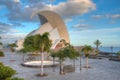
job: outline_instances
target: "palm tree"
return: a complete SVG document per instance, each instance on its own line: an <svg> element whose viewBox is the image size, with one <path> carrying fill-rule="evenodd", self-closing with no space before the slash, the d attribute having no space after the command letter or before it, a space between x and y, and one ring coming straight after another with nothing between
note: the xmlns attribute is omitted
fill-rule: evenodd
<svg viewBox="0 0 120 80"><path fill-rule="evenodd" d="M79 55L80 57L80 70L82 70L82 59L81 59L83 54L82 54L81 50Z"/></svg>
<svg viewBox="0 0 120 80"><path fill-rule="evenodd" d="M41 54L41 74L39 75L43 76L43 64L44 58L44 54L45 50L47 53L50 49L52 45L52 43L50 39L49 38L49 34L50 33L46 32L44 33L42 34L44 35L40 35L38 45L39 43L39 47Z"/></svg>
<svg viewBox="0 0 120 80"><path fill-rule="evenodd" d="M85 45L82 50L82 52L84 52L86 59L86 68L88 68L88 57L92 51L92 47L88 45Z"/></svg>
<svg viewBox="0 0 120 80"><path fill-rule="evenodd" d="M60 66L60 74L64 74L63 67L63 62L67 56L66 52L65 47L69 46L71 44L68 43L63 39L57 44L62 46L61 47L60 49L59 49L57 53L57 57L59 58Z"/></svg>
<svg viewBox="0 0 120 80"><path fill-rule="evenodd" d="M55 72L55 65L54 67L55 63L55 57L57 57L57 51L51 50L50 53L50 55L53 59L53 72Z"/></svg>
<svg viewBox="0 0 120 80"><path fill-rule="evenodd" d="M10 61L14 61L14 57L15 47L16 47L18 46L14 43L7 45L9 46L12 53L12 60Z"/></svg>
<svg viewBox="0 0 120 80"><path fill-rule="evenodd" d="M28 51L24 48L20 50L19 49L18 54L22 54L22 58L24 62L25 55L27 52Z"/></svg>
<svg viewBox="0 0 120 80"><path fill-rule="evenodd" d="M98 49L101 44L102 43L98 40L97 40L93 43L96 45L96 48L99 52L99 49Z"/></svg>
<svg viewBox="0 0 120 80"><path fill-rule="evenodd" d="M67 56L69 58L73 60L73 66L75 70L75 58L76 60L79 55L79 53L75 50L73 46L69 44L66 48L65 46L65 53Z"/></svg>
<svg viewBox="0 0 120 80"><path fill-rule="evenodd" d="M57 53L57 57L59 58L60 66L60 73L61 75L64 74L63 67L63 62L67 56L65 53L64 48L60 49Z"/></svg>
<svg viewBox="0 0 120 80"><path fill-rule="evenodd" d="M44 52L49 52L52 45L52 42L49 38L49 33L47 32L43 33L42 35L38 34L35 34L37 35L27 37L24 42L23 45L26 50L30 52L38 52L38 50L41 54L41 69L40 76L44 76L43 71L44 73L43 68L44 54Z"/></svg>

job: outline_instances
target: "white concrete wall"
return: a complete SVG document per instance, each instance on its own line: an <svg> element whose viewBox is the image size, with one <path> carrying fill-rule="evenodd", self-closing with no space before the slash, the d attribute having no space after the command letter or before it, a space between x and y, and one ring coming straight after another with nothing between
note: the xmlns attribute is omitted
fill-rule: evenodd
<svg viewBox="0 0 120 80"><path fill-rule="evenodd" d="M60 36L57 28L55 28L53 29L51 25L47 22L48 23L43 24L40 28L33 32L29 34L29 36L32 35L39 34L43 34L45 32L49 32L50 36L49 37L52 41L52 45L53 43L52 48L54 48L55 47L60 39ZM18 40L17 42L18 48L17 46L16 50L19 50L23 48L23 44L24 40Z"/></svg>

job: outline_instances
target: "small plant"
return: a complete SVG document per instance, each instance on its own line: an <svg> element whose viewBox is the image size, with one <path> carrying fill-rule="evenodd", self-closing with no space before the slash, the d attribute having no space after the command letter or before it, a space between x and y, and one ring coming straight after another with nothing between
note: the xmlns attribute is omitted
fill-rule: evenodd
<svg viewBox="0 0 120 80"><path fill-rule="evenodd" d="M1 62L0 61L0 66L4 66L5 65Z"/></svg>
<svg viewBox="0 0 120 80"><path fill-rule="evenodd" d="M0 57L4 57L4 52L0 51Z"/></svg>
<svg viewBox="0 0 120 80"><path fill-rule="evenodd" d="M12 77L12 75L16 74L16 71L11 68L8 66L0 65L0 80L6 80L8 78Z"/></svg>
<svg viewBox="0 0 120 80"><path fill-rule="evenodd" d="M116 53L118 54L116 55L120 56L120 51Z"/></svg>
<svg viewBox="0 0 120 80"><path fill-rule="evenodd" d="M120 51L118 52L117 53L117 54L120 59Z"/></svg>

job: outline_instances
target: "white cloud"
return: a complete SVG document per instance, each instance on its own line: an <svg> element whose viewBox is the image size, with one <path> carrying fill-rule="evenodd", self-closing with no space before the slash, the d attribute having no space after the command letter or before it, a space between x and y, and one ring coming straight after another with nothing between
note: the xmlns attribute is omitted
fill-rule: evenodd
<svg viewBox="0 0 120 80"><path fill-rule="evenodd" d="M88 27L88 25L86 24L77 24L72 27L74 28L79 28L84 27Z"/></svg>
<svg viewBox="0 0 120 80"><path fill-rule="evenodd" d="M19 1L21 0L14 0L14 2L8 1L6 1L2 0L0 4L2 4L6 6L10 12L11 13L9 13L5 16L8 16L8 19L11 21L38 21L38 19L36 18L30 19L31 14L34 12L44 10L49 10L51 9L51 5L49 2L49 4L41 2L41 1L30 0L29 2L33 4L27 4L27 5L23 7L22 2ZM65 2L61 2L55 5L52 5L52 10L58 13L59 14L64 18L68 18L79 15L82 15L96 9L96 5L90 0L69 0ZM17 5L16 3L17 1Z"/></svg>
<svg viewBox="0 0 120 80"><path fill-rule="evenodd" d="M120 28L105 28L101 29L92 29L81 31L71 31L71 32L76 34L77 33L81 33L90 34L94 34L94 35L98 34L99 36L99 34L103 35L104 34L108 34L113 33L120 32Z"/></svg>
<svg viewBox="0 0 120 80"><path fill-rule="evenodd" d="M20 0L12 0L16 3L20 3Z"/></svg>
<svg viewBox="0 0 120 80"><path fill-rule="evenodd" d="M95 4L90 0L69 0L66 2L62 2L55 6L53 6L53 10L54 10L60 14L65 17L69 17L79 15L81 15L93 10L97 9L96 8Z"/></svg>
<svg viewBox="0 0 120 80"><path fill-rule="evenodd" d="M91 27L87 24L75 24L77 25L73 25L72 27L74 31L78 31L87 30Z"/></svg>
<svg viewBox="0 0 120 80"><path fill-rule="evenodd" d="M8 23L10 24L6 23L0 22L0 33L5 33L3 34L12 33L18 32L17 33L20 31L13 28L16 26L21 26L23 25L16 23L12 24Z"/></svg>
<svg viewBox="0 0 120 80"><path fill-rule="evenodd" d="M27 5L25 7L26 9L30 7L31 6Z"/></svg>
<svg viewBox="0 0 120 80"><path fill-rule="evenodd" d="M115 14L113 15L109 16L113 19L120 19L120 14Z"/></svg>
<svg viewBox="0 0 120 80"><path fill-rule="evenodd" d="M15 29L11 29L10 32L15 33L19 33L20 31Z"/></svg>
<svg viewBox="0 0 120 80"><path fill-rule="evenodd" d="M65 22L72 22L74 20L71 18L67 18L66 17Z"/></svg>
<svg viewBox="0 0 120 80"><path fill-rule="evenodd" d="M120 14L106 14L102 15L93 15L90 17L96 19L107 18L116 19L120 19Z"/></svg>
<svg viewBox="0 0 120 80"><path fill-rule="evenodd" d="M92 15L91 17L95 19L100 19L104 17L103 15Z"/></svg>
<svg viewBox="0 0 120 80"><path fill-rule="evenodd" d="M15 34L1 34L2 39L1 40L2 43L5 44L12 43L16 41L16 40L25 39L23 38L27 35L24 33L17 33Z"/></svg>

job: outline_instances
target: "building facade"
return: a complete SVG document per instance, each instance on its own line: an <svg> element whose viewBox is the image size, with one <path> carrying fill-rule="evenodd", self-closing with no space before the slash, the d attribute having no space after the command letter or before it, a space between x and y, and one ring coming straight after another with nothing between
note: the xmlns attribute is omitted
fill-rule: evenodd
<svg viewBox="0 0 120 80"><path fill-rule="evenodd" d="M55 12L46 10L47 11L42 11L34 14L33 16L36 15L38 15L41 23L41 25L38 29L34 30L27 35L26 37L29 36L37 34L43 34L45 32L49 32L50 36L49 38L51 39L53 44L52 45L51 49L54 49L60 41L60 40L64 39L65 41L69 43L70 41L68 32L65 24L61 17L56 13ZM21 50L19 49L23 48L23 44L24 40L18 40L17 42L18 48L17 46L17 50Z"/></svg>

